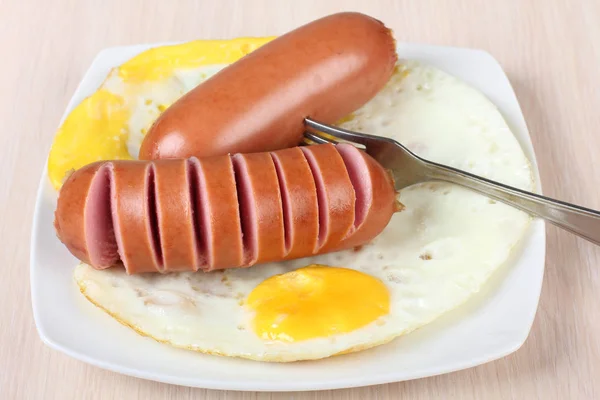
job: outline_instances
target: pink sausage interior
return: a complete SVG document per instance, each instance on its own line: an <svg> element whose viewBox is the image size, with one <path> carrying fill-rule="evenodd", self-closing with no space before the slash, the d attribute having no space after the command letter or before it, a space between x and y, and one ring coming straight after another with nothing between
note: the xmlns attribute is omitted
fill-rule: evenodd
<svg viewBox="0 0 600 400"><path fill-rule="evenodd" d="M85 238L91 263L98 268L105 268L109 267L118 261L120 257L118 253L111 215L111 171L109 164L104 164L94 175L86 202L84 219L85 223Z"/></svg>
<svg viewBox="0 0 600 400"><path fill-rule="evenodd" d="M164 267L164 272L171 272L197 270L199 266L198 257L198 246L195 229L194 214L194 205L192 201L191 184L189 180L192 175L190 171L190 166L187 160L178 159L162 160L155 162L156 213L158 217L158 222Z"/></svg>
<svg viewBox="0 0 600 400"><path fill-rule="evenodd" d="M275 167L281 195L282 211L284 227L284 240L286 259L291 259L312 254L318 250L319 216L317 192L312 172L304 154L299 147L272 152L271 157Z"/></svg>
<svg viewBox="0 0 600 400"><path fill-rule="evenodd" d="M122 237L121 228L119 221L117 210L117 199L115 183L115 179L113 175L113 166L110 162L110 171L111 171L109 184L110 190L110 197L109 210L105 210L106 214L111 215L112 223L114 231L114 235L117 246L119 259L122 260L126 270L129 270L129 266L126 261L124 245ZM95 198L91 190L88 198L92 198L92 201L97 201L98 197Z"/></svg>
<svg viewBox="0 0 600 400"><path fill-rule="evenodd" d="M153 164L146 164L133 161L129 162L134 172L127 173L127 165L121 166L110 163L112 172L111 189L111 200L112 220L115 232L115 236L120 258L128 274L162 270L162 264L160 244L157 229L152 223L154 215L151 200L154 196ZM127 225L133 215L142 216L141 220L135 221L133 227ZM142 179L141 185L138 181L132 186L131 179ZM135 236L132 238L125 235L131 235L133 231Z"/></svg>
<svg viewBox="0 0 600 400"><path fill-rule="evenodd" d="M153 163L149 169L147 193L149 216L148 220L150 225L150 230L152 237L152 247L155 252L158 266L161 272L164 268L164 264L163 259L158 220L156 198L156 191L157 191L155 179L155 167Z"/></svg>
<svg viewBox="0 0 600 400"><path fill-rule="evenodd" d="M318 166L314 155L306 148L301 148L306 158L312 173L316 185L319 215L319 233L317 246L319 250L323 245L328 233L329 227L329 219L328 208L329 206L327 201L326 190L321 172Z"/></svg>
<svg viewBox="0 0 600 400"><path fill-rule="evenodd" d="M206 214L202 213L201 209L206 202L206 199L202 199L200 187L202 181L199 169L198 161L195 157L187 160L187 169L191 208L193 229L195 246L195 255L196 263L195 270L206 268L207 264L206 248L206 239L204 238L206 227L205 229Z"/></svg>
<svg viewBox="0 0 600 400"><path fill-rule="evenodd" d="M370 207L371 207L373 198L372 183L368 168L365 164L365 161L360 152L355 146L348 144L339 144L335 147L341 155L348 172L356 194L355 215L354 228L356 229L361 226L364 221Z"/></svg>
<svg viewBox="0 0 600 400"><path fill-rule="evenodd" d="M198 159L194 157L190 159L190 170L192 174L190 178L192 195L192 204L194 208L195 220L195 227L199 258L200 268L205 269L214 264L214 254L212 246L209 244L213 243L213 238L209 215L209 211L210 205L206 197L207 190L206 185L206 180L204 176L204 172L200 166Z"/></svg>
<svg viewBox="0 0 600 400"><path fill-rule="evenodd" d="M290 188L288 188L282 168L280 160L275 153L271 153L272 158L275 166L279 183L282 203L284 223L285 241L285 252L287 255L290 251L294 233L293 226L293 212L291 208L290 192Z"/></svg>
<svg viewBox="0 0 600 400"><path fill-rule="evenodd" d="M284 162L279 159L277 154L272 153L269 161L273 162L281 198L283 227L278 240L285 247L284 258L297 243L302 243L293 257L309 256L321 251L337 220L332 220L330 207L336 206L335 199L330 202L324 180L329 178L321 169L327 165L327 156L324 161L319 159L308 148L299 148L309 167L304 167L307 178L313 177L315 186L311 189L306 186L287 182ZM131 254L132 249L126 249L127 243L122 237L113 177L113 163L104 163L93 176L84 209L85 237L90 263L97 268L106 268L125 258L123 254ZM231 157L233 171L225 185L238 197L232 201L239 206L242 237L237 259L229 257L223 259L218 268L246 266L257 263L261 247L272 250L271 246L263 245L259 234L264 236L259 227L260 201L255 190L270 194L270 185L258 190L262 181L251 178L252 165L243 155L237 154ZM216 210L207 195L210 170L204 171L203 161L193 158L188 160L185 169L191 205L191 221L193 228L190 241L196 262L188 270L213 270L218 246L227 246L227 243L214 243L216 237L220 241L219 226L215 226L213 214ZM361 235L354 235L371 217L375 203L379 198L374 198L374 181L365 155L353 145L341 144L335 147L342 159L352 187L344 190L354 190L355 197L351 228L341 242L366 240L376 234L379 225L366 224ZM144 223L148 224L147 237L160 272L164 272L164 257L159 216L166 204L158 204L158 189L155 163L149 163L145 171L144 196ZM310 228L298 230L298 218L307 215L305 210L311 210L309 220L314 220ZM312 202L302 202L306 197L307 190L311 190ZM243 246L243 261L241 265L229 265L242 259L241 246ZM388 222L383 216L380 220L382 227ZM170 243L177 243L177 238L169 237ZM163 189L170 188L168 182L163 182ZM219 198L218 193L229 193L217 191L214 198ZM228 237L229 233L223 233L222 237ZM128 207L125 202L119 207ZM318 211L318 221L314 218ZM318 240L314 237L318 230ZM300 231L298 238L293 236ZM254 168L261 171L262 166ZM303 189L292 189L297 186Z"/></svg>
<svg viewBox="0 0 600 400"><path fill-rule="evenodd" d="M251 265L256 262L258 253L258 225L256 212L257 206L255 202L255 198L252 194L252 189L246 162L240 154L236 154L232 158L234 169L240 212L244 252L245 256L244 265Z"/></svg>

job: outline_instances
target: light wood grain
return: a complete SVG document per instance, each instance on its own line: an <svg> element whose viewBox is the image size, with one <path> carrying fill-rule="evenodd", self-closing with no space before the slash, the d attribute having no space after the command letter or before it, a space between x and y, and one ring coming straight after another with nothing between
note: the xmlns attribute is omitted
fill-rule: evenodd
<svg viewBox="0 0 600 400"><path fill-rule="evenodd" d="M28 266L29 240L36 186L56 127L69 98L98 50L110 46L162 41L279 34L315 18L341 10L359 10L379 18L394 29L398 40L479 48L492 52L506 70L516 91L530 129L538 158L546 194L600 209L600 70L600 1L568 1L561 0L447 1L338 0L266 1L80 1L74 0L34 1L0 0L0 269L0 397L8 399L138 398L277 399L449 398L464 399L600 399L600 249L550 226L545 280L539 310L529 339L519 351L501 360L472 369L428 379L358 389L296 394L243 393L202 390L166 385L123 376L83 364L44 346L37 336L31 312Z"/></svg>

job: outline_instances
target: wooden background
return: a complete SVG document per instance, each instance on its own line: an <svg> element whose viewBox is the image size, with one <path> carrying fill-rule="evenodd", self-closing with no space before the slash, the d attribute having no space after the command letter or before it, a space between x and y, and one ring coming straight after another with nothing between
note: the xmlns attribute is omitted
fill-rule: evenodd
<svg viewBox="0 0 600 400"><path fill-rule="evenodd" d="M437 397L463 399L600 399L600 249L552 227L548 228L548 248L545 280L539 310L529 339L518 352L501 360L468 370L421 380L349 390L303 393L248 393L211 391L166 385L123 376L83 364L44 346L39 339L32 318L29 283L29 240L36 187L56 127L68 101L96 53L105 47L149 42L279 34L321 16L341 10L363 11L380 19L393 28L398 40L486 49L498 59L511 79L527 120L537 152L545 194L600 209L600 2L555 0L451 1L332 0L186 1L0 0L0 259L0 397L4 399L160 398L255 399L331 399L396 398L427 399Z"/></svg>

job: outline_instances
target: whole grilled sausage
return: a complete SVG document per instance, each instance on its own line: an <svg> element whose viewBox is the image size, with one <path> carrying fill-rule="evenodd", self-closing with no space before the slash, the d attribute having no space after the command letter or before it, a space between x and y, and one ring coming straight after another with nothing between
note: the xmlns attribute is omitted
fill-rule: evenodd
<svg viewBox="0 0 600 400"><path fill-rule="evenodd" d="M390 31L380 21L359 13L339 13L320 19L298 28L266 44L222 70L192 90L168 108L155 122L144 139L139 154L140 159L184 158L195 156L200 158L231 153L249 153L275 150L297 146L302 138L304 118L308 116L325 123L334 123L362 106L381 90L392 75L397 58L394 40Z"/></svg>

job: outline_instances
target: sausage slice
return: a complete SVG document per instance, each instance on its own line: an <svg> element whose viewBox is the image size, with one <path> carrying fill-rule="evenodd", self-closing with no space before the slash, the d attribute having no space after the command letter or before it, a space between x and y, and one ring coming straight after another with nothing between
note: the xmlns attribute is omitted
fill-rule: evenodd
<svg viewBox="0 0 600 400"><path fill-rule="evenodd" d="M310 167L300 148L296 147L271 153L277 172L282 200L285 231L285 245L287 253L287 258L291 259L312 254L318 250L319 222L319 209L315 182Z"/></svg>
<svg viewBox="0 0 600 400"><path fill-rule="evenodd" d="M191 199L191 193L190 174L187 160L183 159L176 160L162 160L154 162L155 200L159 235L163 261L163 272L168 272L192 270L198 270L200 265L199 253L195 235L195 221Z"/></svg>
<svg viewBox="0 0 600 400"><path fill-rule="evenodd" d="M205 258L203 269L208 270L227 268L233 265L238 266L244 264L244 256L241 225L236 184L231 156L225 155L198 160L192 157L191 162L196 166L195 170L197 182L197 218L198 234L201 248Z"/></svg>
<svg viewBox="0 0 600 400"><path fill-rule="evenodd" d="M139 161L123 161L111 163L113 171L112 178L112 216L116 241L118 245L120 257L128 274L157 271L162 269L162 262L157 227L153 222L154 206L154 172L151 164Z"/></svg>
<svg viewBox="0 0 600 400"><path fill-rule="evenodd" d="M301 147L312 172L316 185L319 214L318 252L326 251L337 246L352 231L355 215L355 194L353 186L343 160L333 144L322 144L324 145Z"/></svg>
<svg viewBox="0 0 600 400"><path fill-rule="evenodd" d="M285 238L282 203L278 178L273 161L269 153L254 153L252 154L237 154L232 157L236 178L244 243L246 254L245 264L249 266L259 262L265 262L283 259L286 255Z"/></svg>

